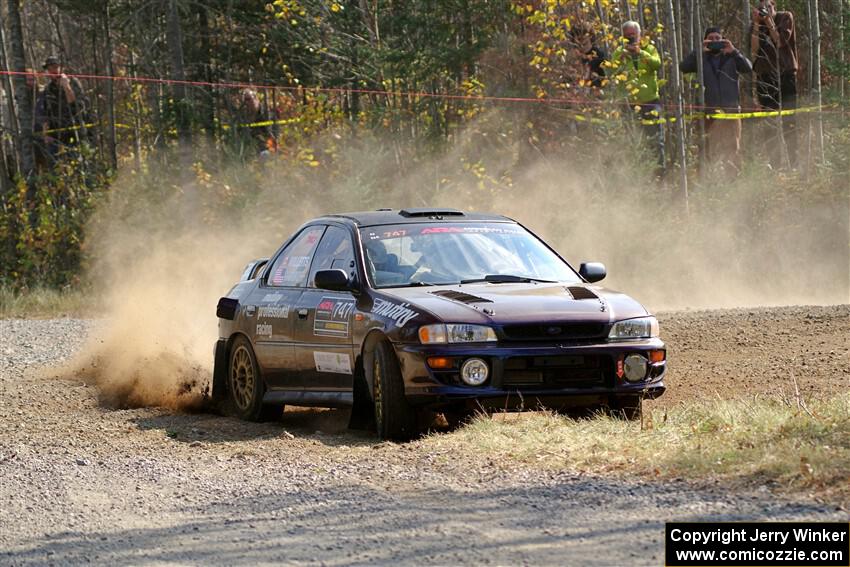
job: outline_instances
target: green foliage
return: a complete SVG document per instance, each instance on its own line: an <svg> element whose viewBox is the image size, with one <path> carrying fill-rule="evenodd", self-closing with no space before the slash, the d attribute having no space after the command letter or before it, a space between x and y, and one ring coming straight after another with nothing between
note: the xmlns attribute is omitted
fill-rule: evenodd
<svg viewBox="0 0 850 567"><path fill-rule="evenodd" d="M93 210L108 198L132 208L149 207L152 217L181 192L201 197L192 213L205 222L225 224L233 216L256 214L264 218L276 207L292 207L295 200L320 201L326 210L456 200L486 208L491 199L511 197L518 183L533 183L540 170L562 172L574 167L589 190L580 196L582 205L603 216L612 203L649 206L673 226L685 226L668 185L656 186L650 179L650 162L642 157L635 125L621 116L622 110L606 104L611 85L592 90L581 78L576 30L588 30L611 52L627 7L617 2L582 3L571 0L472 0L381 2L354 0L275 0L251 2L177 0L186 77L193 81L274 85L278 88L257 88L268 131L246 126L241 87L189 86L184 100L176 100L171 85L117 82L114 86L118 169L109 173L106 82L83 81L95 106L94 149L79 164L67 163L16 185L0 199L0 282L14 287L75 284L88 263L87 228ZM120 76L167 77L173 72L166 33L168 2L109 1L110 20L104 7L77 0L34 0L31 9L49 8L65 15L80 50L68 54L75 73L103 73L103 60L89 60L88 54L103 51L103 39L84 32L111 26L116 70ZM718 193L730 194L729 203L752 193L764 198L766 220L799 179L782 180L772 194L772 178L756 171L720 189L696 187L695 210L713 210ZM828 163L815 172L814 188L837 186L848 170L847 127L826 125ZM656 4L629 1L629 11L644 23L645 35L660 44L667 33ZM588 104L545 104L483 101L482 96L564 98ZM37 24L30 35L37 60L54 48L52 32ZM181 116L188 117L193 134L191 147L181 146L176 130ZM260 157L262 139L268 139L269 155ZM544 217L565 212L544 206Z"/></svg>
<svg viewBox="0 0 850 567"><path fill-rule="evenodd" d="M53 170L27 182L19 178L12 192L4 196L0 204L0 236L2 260L0 264L0 285L11 285L15 287L60 287L79 284L79 275L84 263L83 235L85 226L100 197L108 189L109 179L103 174L99 174L87 162L91 157L89 148L83 148L82 154L74 158L61 160Z"/></svg>

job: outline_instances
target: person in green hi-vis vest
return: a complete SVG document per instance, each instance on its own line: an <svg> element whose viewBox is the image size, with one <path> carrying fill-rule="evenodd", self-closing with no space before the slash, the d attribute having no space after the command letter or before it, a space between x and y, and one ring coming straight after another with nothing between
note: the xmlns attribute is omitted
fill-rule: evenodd
<svg viewBox="0 0 850 567"><path fill-rule="evenodd" d="M611 77L616 86L617 99L626 101L629 107L635 111L641 120L644 136L656 155L657 163L656 175L661 176L665 169L664 126L657 74L661 66L661 58L655 46L647 39L642 40L640 24L634 21L627 21L622 26L622 35L621 44L613 53L611 59Z"/></svg>

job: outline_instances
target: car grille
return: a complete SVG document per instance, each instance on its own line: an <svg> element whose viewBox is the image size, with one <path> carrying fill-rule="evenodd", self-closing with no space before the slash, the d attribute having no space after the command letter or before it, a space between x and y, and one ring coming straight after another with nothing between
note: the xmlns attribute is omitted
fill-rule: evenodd
<svg viewBox="0 0 850 567"><path fill-rule="evenodd" d="M510 325L503 327L503 333L507 339L521 341L551 341L574 340L604 338L607 325L599 323L569 323L567 324L535 325Z"/></svg>
<svg viewBox="0 0 850 567"><path fill-rule="evenodd" d="M606 375L610 373L610 359L599 355L557 355L555 356L529 357L513 357L506 360L503 374L502 383L504 387L573 387L577 388L586 387L604 386Z"/></svg>

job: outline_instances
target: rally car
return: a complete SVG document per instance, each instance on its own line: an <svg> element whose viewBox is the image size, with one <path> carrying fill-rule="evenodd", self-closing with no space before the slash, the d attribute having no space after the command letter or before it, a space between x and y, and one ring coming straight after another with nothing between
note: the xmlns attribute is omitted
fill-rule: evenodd
<svg viewBox="0 0 850 567"><path fill-rule="evenodd" d="M659 397L665 390L666 351L656 319L631 297L593 285L607 275L601 263L582 263L578 271L536 235L509 217L438 208L414 208L326 215L303 224L270 258L249 262L237 284L218 302L219 338L216 344L212 394L241 419L260 420L279 415L284 404L302 406L353 407L352 421L372 421L381 438L401 440L417 435L423 414L438 412L456 419L476 410L603 407L632 419L639 416L642 399Z"/></svg>

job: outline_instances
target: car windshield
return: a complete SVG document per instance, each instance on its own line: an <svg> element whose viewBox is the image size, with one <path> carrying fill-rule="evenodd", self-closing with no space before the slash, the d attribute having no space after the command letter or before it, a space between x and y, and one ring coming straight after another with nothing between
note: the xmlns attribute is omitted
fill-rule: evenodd
<svg viewBox="0 0 850 567"><path fill-rule="evenodd" d="M501 283L524 281L579 282L580 278L569 266L538 239L520 226L512 223L429 223L370 227L361 229L361 233L367 265L372 282L377 288L466 283L475 281Z"/></svg>

